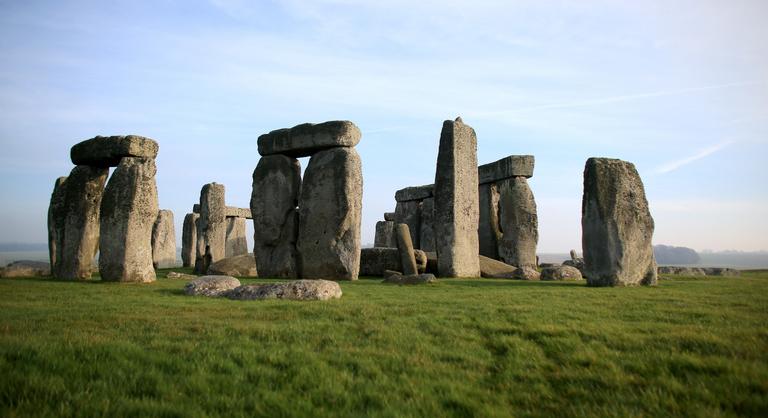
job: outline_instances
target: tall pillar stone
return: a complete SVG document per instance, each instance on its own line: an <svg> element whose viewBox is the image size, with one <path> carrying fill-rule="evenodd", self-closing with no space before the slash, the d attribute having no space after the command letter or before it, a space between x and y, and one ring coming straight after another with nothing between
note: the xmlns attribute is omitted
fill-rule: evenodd
<svg viewBox="0 0 768 418"><path fill-rule="evenodd" d="M478 230L479 214L477 154L477 141L475 131L458 117L455 121L445 121L441 133L434 188L435 208L435 218L434 222L438 260L438 273L444 277L480 277Z"/></svg>
<svg viewBox="0 0 768 418"><path fill-rule="evenodd" d="M187 213L184 219L182 233L182 252L181 254L183 267L189 267L194 266L196 256L197 240L197 224L199 217L199 213Z"/></svg>
<svg viewBox="0 0 768 418"><path fill-rule="evenodd" d="M375 236L374 247L389 248L396 248L395 223L391 221L380 221L376 223Z"/></svg>
<svg viewBox="0 0 768 418"><path fill-rule="evenodd" d="M201 190L200 203L199 233L198 240L202 239L203 244L202 253L203 257L207 251L210 252L211 264L226 257L226 232L227 228L226 221L225 188L223 184L213 183L205 184Z"/></svg>
<svg viewBox="0 0 768 418"><path fill-rule="evenodd" d="M54 184L54 188L51 196L48 213L48 236L49 256L51 272L55 272L55 267L58 259L57 252L61 246L64 235L64 225L66 220L65 201L65 188L64 186L67 176L57 178Z"/></svg>
<svg viewBox="0 0 768 418"><path fill-rule="evenodd" d="M360 157L353 147L339 147L318 152L312 156L306 170L299 201L299 233L297 247L299 254L301 277L307 279L333 279L356 280L359 272L360 252L360 232L363 187Z"/></svg>
<svg viewBox="0 0 768 418"><path fill-rule="evenodd" d="M396 227L397 246L399 254L402 270L401 270L404 275L413 275L418 274L414 251L408 226L404 224L397 224Z"/></svg>
<svg viewBox="0 0 768 418"><path fill-rule="evenodd" d="M111 177L105 189L101 209L101 227L99 269L102 280L125 282L152 282L157 278L153 267L152 246L152 231L159 210L157 190L155 178L156 166L153 158L133 157L123 157Z"/></svg>
<svg viewBox="0 0 768 418"><path fill-rule="evenodd" d="M79 165L73 169L64 184L64 206L63 210L65 213L62 243L57 248L56 265L53 273L56 278L70 280L91 278L92 264L99 247L99 233L100 210L104 191L104 187L108 174L108 168L104 168Z"/></svg>
<svg viewBox="0 0 768 418"><path fill-rule="evenodd" d="M252 192L250 206L254 229L254 253L260 277L295 278L299 277L298 256L296 245L298 234L298 201L301 188L301 166L297 159L282 155L262 156L253 173Z"/></svg>
<svg viewBox="0 0 768 418"><path fill-rule="evenodd" d="M534 197L525 177L513 177L499 182L499 224L501 232L501 236L498 241L498 249L501 260L507 264L519 267L537 267L536 252L538 237L538 230L537 209Z"/></svg>
<svg viewBox="0 0 768 418"><path fill-rule="evenodd" d="M654 223L649 210L643 184L635 167L632 163L616 159L600 158L591 158L586 161L584 176L584 191L582 205L582 245L584 260L584 272L589 286L606 286L655 285L657 281L657 269L652 246L652 237L654 230Z"/></svg>
<svg viewBox="0 0 768 418"><path fill-rule="evenodd" d="M156 269L161 268L170 268L176 266L176 243L174 221L173 212L169 210L159 210L157 218L153 226L152 236L151 240L152 250L153 265Z"/></svg>
<svg viewBox="0 0 768 418"><path fill-rule="evenodd" d="M496 183L488 183L479 185L479 225L478 229L479 245L479 251L480 255L496 260L499 260L499 253L498 246L501 236L501 232L499 224L499 193Z"/></svg>
<svg viewBox="0 0 768 418"><path fill-rule="evenodd" d="M249 253L248 252L246 233L246 218L242 217L226 217L226 240L225 257L228 258Z"/></svg>

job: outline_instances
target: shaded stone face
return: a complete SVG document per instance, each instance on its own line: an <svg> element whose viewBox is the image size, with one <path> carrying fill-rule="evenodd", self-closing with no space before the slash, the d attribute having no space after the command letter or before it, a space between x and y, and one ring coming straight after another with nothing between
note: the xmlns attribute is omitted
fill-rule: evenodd
<svg viewBox="0 0 768 418"><path fill-rule="evenodd" d="M407 187L403 189L396 191L395 196L396 201L400 202L416 200L423 200L433 196L434 185L430 184L430 185Z"/></svg>
<svg viewBox="0 0 768 418"><path fill-rule="evenodd" d="M400 271L405 275L411 275L418 274L416 262L414 254L414 249L412 243L408 226L404 224L396 224L395 229L397 240L397 246L400 258L402 270Z"/></svg>
<svg viewBox="0 0 768 418"><path fill-rule="evenodd" d="M262 157L253 173L252 193L250 204L254 228L254 254L261 277L295 278L299 276L297 264L298 213L296 209L301 188L301 169L299 161L294 158L278 155Z"/></svg>
<svg viewBox="0 0 768 418"><path fill-rule="evenodd" d="M400 271L402 267L399 250L395 247L393 248L376 247L372 248L362 248L360 262L360 276L382 276L387 270L396 271ZM425 271L427 267L427 257L426 253L420 250L414 250L414 257L417 269L420 273Z"/></svg>
<svg viewBox="0 0 768 418"><path fill-rule="evenodd" d="M397 202L395 212L395 224L402 223L408 225L410 233L416 247L420 247L420 236L422 213L422 202L417 200L407 201Z"/></svg>
<svg viewBox="0 0 768 418"><path fill-rule="evenodd" d="M190 267L194 265L196 255L197 239L197 224L199 217L199 213L188 213L184 218L182 234L182 252L181 254L183 267Z"/></svg>
<svg viewBox="0 0 768 418"><path fill-rule="evenodd" d="M360 157L354 148L333 148L313 154L305 173L299 203L299 235L297 244L302 278L311 279L356 280L359 272L360 242L360 231L363 185Z"/></svg>
<svg viewBox="0 0 768 418"><path fill-rule="evenodd" d="M441 134L434 187L435 201L435 218L434 223L439 275L445 277L480 277L479 261L478 224L479 218L477 152L477 139L473 129L458 119L455 121L445 121Z"/></svg>
<svg viewBox="0 0 768 418"><path fill-rule="evenodd" d="M533 194L525 177L517 177L498 182L499 192L499 224L501 235L498 240L498 252L501 260L508 264L520 267L536 268L536 250L538 239L538 231L537 208Z"/></svg>
<svg viewBox="0 0 768 418"><path fill-rule="evenodd" d="M499 258L498 244L501 237L501 232L499 224L499 194L497 185L493 183L481 184L479 187L479 223L478 227L479 247L479 253L483 256L498 260Z"/></svg>
<svg viewBox="0 0 768 418"><path fill-rule="evenodd" d="M64 184L67 178L67 176L57 178L54 184L54 188L51 196L48 213L48 240L50 268L53 269L57 261L57 250L61 247L64 234L64 227L66 219L65 204L65 189Z"/></svg>
<svg viewBox="0 0 768 418"><path fill-rule="evenodd" d="M390 221L380 221L376 223L374 247L396 248L397 245L394 231L395 223Z"/></svg>
<svg viewBox="0 0 768 418"><path fill-rule="evenodd" d="M225 188L223 184L214 183L210 183L203 186L200 197L200 218L198 221L200 228L199 232L205 246L209 248L211 257L211 262L215 262L226 257L226 237L227 227L226 223Z"/></svg>
<svg viewBox="0 0 768 418"><path fill-rule="evenodd" d="M522 177L529 178L533 176L534 165L535 161L534 156L530 155L512 155L491 163L482 165L478 167L479 184L486 184L514 177Z"/></svg>
<svg viewBox="0 0 768 418"><path fill-rule="evenodd" d="M420 235L418 242L418 246L421 250L431 252L435 251L436 246L435 242L434 221L434 198L427 198L422 201L421 210Z"/></svg>
<svg viewBox="0 0 768 418"><path fill-rule="evenodd" d="M56 250L56 264L53 271L55 278L71 280L90 278L94 258L99 246L100 226L100 212L105 183L108 175L108 169L80 165L74 167L64 184L64 206L62 210L65 214L64 219L63 236Z"/></svg>
<svg viewBox="0 0 768 418"><path fill-rule="evenodd" d="M153 227L151 242L152 248L153 265L156 269L161 268L168 268L176 266L176 243L174 221L173 212L169 210L159 210L157 217Z"/></svg>
<svg viewBox="0 0 768 418"><path fill-rule="evenodd" d="M248 253L226 258L213 263L209 266L206 274L213 275L221 275L241 277L258 277L258 273L256 263L253 254Z"/></svg>
<svg viewBox="0 0 768 418"><path fill-rule="evenodd" d="M122 157L142 157L152 159L156 158L159 148L157 142L149 138L135 135L129 135L127 136L115 136L105 137L99 136L79 143L73 146L70 153L73 164L78 165L86 165L100 167L113 167L118 165Z"/></svg>
<svg viewBox="0 0 768 418"><path fill-rule="evenodd" d="M101 227L99 269L102 280L126 282L152 282L156 278L153 266L152 231L159 211L157 191L155 179L156 167L154 160L149 158L124 157L110 178L105 190L101 208Z"/></svg>
<svg viewBox="0 0 768 418"><path fill-rule="evenodd" d="M586 164L584 174L584 192L582 204L582 246L584 258L584 272L589 286L642 285L655 285L657 280L657 270L652 245L654 222L650 214L642 182L637 171L632 163L615 159L601 158L590 158Z"/></svg>
<svg viewBox="0 0 768 418"><path fill-rule="evenodd" d="M358 127L350 121L330 121L318 124L309 123L298 125L292 128L281 129L262 135L258 139L258 153L263 156L280 154L296 158L311 156L317 152L334 147L354 147L360 141L361 133Z"/></svg>
<svg viewBox="0 0 768 418"><path fill-rule="evenodd" d="M396 219L396 214L393 212L388 212L384 213L384 220L387 221L395 221Z"/></svg>
<svg viewBox="0 0 768 418"><path fill-rule="evenodd" d="M227 217L226 222L227 226L225 256L227 258L242 255L248 253L246 234L246 218L242 217Z"/></svg>

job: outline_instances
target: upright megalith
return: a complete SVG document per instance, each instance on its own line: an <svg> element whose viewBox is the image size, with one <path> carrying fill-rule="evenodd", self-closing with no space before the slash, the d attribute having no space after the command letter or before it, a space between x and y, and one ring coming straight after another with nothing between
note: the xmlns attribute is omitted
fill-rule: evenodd
<svg viewBox="0 0 768 418"><path fill-rule="evenodd" d="M110 178L105 190L101 208L101 225L99 268L102 280L125 282L152 282L156 277L153 266L152 233L159 209L156 183L155 179L156 167L154 159L138 157L123 157Z"/></svg>
<svg viewBox="0 0 768 418"><path fill-rule="evenodd" d="M108 174L108 168L104 168L79 165L74 168L64 183L63 236L56 250L56 262L53 273L56 278L70 280L91 278L93 260L99 247L100 234L99 227L100 213L105 184Z"/></svg>
<svg viewBox="0 0 768 418"><path fill-rule="evenodd" d="M396 248L395 222L389 221L380 221L376 223L375 230L375 234L374 247L391 248Z"/></svg>
<svg viewBox="0 0 768 418"><path fill-rule="evenodd" d="M64 235L64 226L66 218L65 205L65 188L64 186L67 176L57 178L54 184L54 188L51 197L48 212L48 240L50 267L52 272L55 271L55 266L57 262L57 252L61 246Z"/></svg>
<svg viewBox="0 0 768 418"><path fill-rule="evenodd" d="M156 269L161 268L168 268L176 266L176 241L173 212L172 211L163 209L158 212L157 218L153 226L151 240L153 265Z"/></svg>
<svg viewBox="0 0 768 418"><path fill-rule="evenodd" d="M299 232L297 245L301 277L311 279L333 279L356 280L359 272L360 250L360 234L363 187L361 161L355 148L339 147L318 152L312 156L306 170L299 201Z"/></svg>
<svg viewBox="0 0 768 418"><path fill-rule="evenodd" d="M397 246L403 275L413 275L418 274L414 251L409 229L406 224L397 224L396 228Z"/></svg>
<svg viewBox="0 0 768 418"><path fill-rule="evenodd" d="M478 189L479 197L479 223L478 227L479 247L479 254L494 260L499 260L499 250L498 246L502 235L499 222L499 193L497 183L488 183L486 184L480 184Z"/></svg>
<svg viewBox="0 0 768 418"><path fill-rule="evenodd" d="M360 140L361 133L358 127L350 121L330 121L318 124L305 123L289 128L274 130L258 137L258 151L260 155L265 156L279 154L295 158L311 156L320 151L338 147L355 147Z"/></svg>
<svg viewBox="0 0 768 418"><path fill-rule="evenodd" d="M129 135L125 136L112 136L108 137L98 136L88 140L80 142L72 147L70 154L72 162L76 165L86 165L98 167L114 167L118 165L123 157L139 157L153 159L157 156L159 146L157 142L149 138L135 135Z"/></svg>
<svg viewBox="0 0 768 418"><path fill-rule="evenodd" d="M181 254L183 267L189 267L194 266L196 256L197 236L197 223L199 219L199 213L187 213L183 221L182 238L182 252Z"/></svg>
<svg viewBox="0 0 768 418"><path fill-rule="evenodd" d="M642 181L634 165L618 159L598 158L589 158L586 163L584 174L584 191L582 205L582 245L584 260L584 272L589 286L642 285L655 285L657 280L657 269L652 246L654 223L649 210Z"/></svg>
<svg viewBox="0 0 768 418"><path fill-rule="evenodd" d="M225 258L233 257L249 253L248 252L246 233L246 217L226 217L226 235Z"/></svg>
<svg viewBox="0 0 768 418"><path fill-rule="evenodd" d="M435 213L434 224L436 240L436 250L438 257L438 273L444 277L480 277L479 261L478 224L479 218L478 195L477 142L475 131L458 117L455 121L448 120L444 122L441 134L434 185Z"/></svg>
<svg viewBox="0 0 768 418"><path fill-rule="evenodd" d="M508 264L520 267L536 267L536 250L538 239L538 226L537 209L534 197L525 177L520 176L507 179L499 182L499 226L501 235L498 241L498 249L501 260Z"/></svg>
<svg viewBox="0 0 768 418"><path fill-rule="evenodd" d="M423 199L421 207L420 236L419 237L419 248L424 251L429 252L434 252L436 247L434 227L434 198L432 197Z"/></svg>
<svg viewBox="0 0 768 418"><path fill-rule="evenodd" d="M209 249L211 260L211 264L226 257L226 234L227 230L226 219L225 188L223 184L213 183L205 184L201 189L200 200L200 217L198 221L199 228L198 233L198 240L202 239L204 247ZM201 253L204 257L205 252ZM200 274L205 272L198 271Z"/></svg>
<svg viewBox="0 0 768 418"><path fill-rule="evenodd" d="M422 223L422 208L424 200L432 197L434 193L434 185L430 184L428 185L409 187L396 191L395 196L396 203L395 216L395 223L403 223L408 225L412 239L415 248L421 248L420 242Z"/></svg>
<svg viewBox="0 0 768 418"><path fill-rule="evenodd" d="M261 277L297 278L298 274L296 245L298 234L298 202L301 185L301 166L297 159L282 155L262 156L253 174L252 192L250 206L254 228L254 253L259 271Z"/></svg>

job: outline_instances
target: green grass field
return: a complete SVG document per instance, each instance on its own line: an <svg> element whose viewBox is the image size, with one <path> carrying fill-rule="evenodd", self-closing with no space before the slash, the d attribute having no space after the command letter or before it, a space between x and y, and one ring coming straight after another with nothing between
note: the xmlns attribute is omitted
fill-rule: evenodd
<svg viewBox="0 0 768 418"><path fill-rule="evenodd" d="M342 283L343 299L325 302L259 301L246 302L183 296L184 281L163 280L147 285L20 279L0 280L0 416L57 416L431 416L768 416L768 271L745 273L740 278L672 279L652 288L587 288L584 282L528 282L501 280L444 280L436 285L419 287L388 286L374 279Z"/></svg>

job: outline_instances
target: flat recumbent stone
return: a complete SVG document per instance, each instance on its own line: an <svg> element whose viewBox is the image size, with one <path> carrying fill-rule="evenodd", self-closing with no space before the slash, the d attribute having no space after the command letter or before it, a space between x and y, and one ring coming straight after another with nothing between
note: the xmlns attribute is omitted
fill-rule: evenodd
<svg viewBox="0 0 768 418"><path fill-rule="evenodd" d="M358 144L361 138L361 132L355 124L349 121L330 121L318 124L305 123L294 127L275 130L263 135L258 138L258 153L263 156L278 154L298 158L310 156L319 151L335 147L353 147Z"/></svg>
<svg viewBox="0 0 768 418"><path fill-rule="evenodd" d="M159 147L157 142L150 138L134 135L128 135L126 136L112 136L108 137L98 136L88 140L83 141L73 146L70 153L72 162L76 165L86 165L98 167L116 167L120 162L121 158L126 157L141 157L155 159L158 153Z"/></svg>

